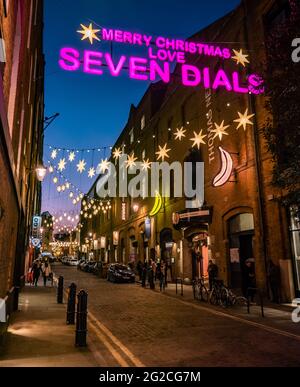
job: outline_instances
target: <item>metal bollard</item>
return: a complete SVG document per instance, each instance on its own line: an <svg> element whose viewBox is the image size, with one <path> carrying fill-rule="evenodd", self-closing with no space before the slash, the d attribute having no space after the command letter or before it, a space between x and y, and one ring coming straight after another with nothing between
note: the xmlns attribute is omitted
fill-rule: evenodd
<svg viewBox="0 0 300 387"><path fill-rule="evenodd" d="M77 312L76 321L76 329L75 346L80 347L86 347L87 325L87 301L88 293L83 290L81 290L78 294Z"/></svg>
<svg viewBox="0 0 300 387"><path fill-rule="evenodd" d="M75 283L73 283L69 286L68 295L67 314L66 322L70 325L74 325L75 323L75 317L76 297L76 293L77 287Z"/></svg>
<svg viewBox="0 0 300 387"><path fill-rule="evenodd" d="M64 281L64 277L60 276L58 280L57 298L57 302L58 304L62 304L63 302L63 295Z"/></svg>

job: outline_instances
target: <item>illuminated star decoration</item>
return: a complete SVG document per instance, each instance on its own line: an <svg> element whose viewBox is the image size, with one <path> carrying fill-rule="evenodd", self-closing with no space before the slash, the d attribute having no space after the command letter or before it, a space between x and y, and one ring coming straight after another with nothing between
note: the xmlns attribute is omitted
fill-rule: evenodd
<svg viewBox="0 0 300 387"><path fill-rule="evenodd" d="M167 144L165 144L164 147L159 146L159 151L155 153L159 156L157 156L157 160L163 159L162 160L164 163L165 158L169 158L170 156L168 154L171 150L172 149L167 149Z"/></svg>
<svg viewBox="0 0 300 387"><path fill-rule="evenodd" d="M120 148L115 148L114 153L113 151L113 155L114 159L119 159L121 157L122 153L122 152Z"/></svg>
<svg viewBox="0 0 300 387"><path fill-rule="evenodd" d="M93 29L93 26L91 22L88 28L86 25L81 24L81 27L84 29L76 31L84 36L82 38L81 40L89 39L90 43L93 44L93 39L100 41L100 40L96 34L101 30L99 29Z"/></svg>
<svg viewBox="0 0 300 387"><path fill-rule="evenodd" d="M54 160L57 156L57 150L53 150L51 154L51 158Z"/></svg>
<svg viewBox="0 0 300 387"><path fill-rule="evenodd" d="M71 151L73 152L70 152L69 157L69 161L72 162L75 160L75 152Z"/></svg>
<svg viewBox="0 0 300 387"><path fill-rule="evenodd" d="M85 160L81 160L77 165L77 170L81 175L85 169L86 165L86 164Z"/></svg>
<svg viewBox="0 0 300 387"><path fill-rule="evenodd" d="M198 135L195 131L194 133L195 137L189 140L194 142L192 147L193 147L197 146L199 150L201 146L201 144L207 144L204 142L204 138L208 135L204 135L202 134L203 130L201 130Z"/></svg>
<svg viewBox="0 0 300 387"><path fill-rule="evenodd" d="M95 168L91 167L93 168L90 168L88 172L88 176L89 178L93 178L95 176L96 172Z"/></svg>
<svg viewBox="0 0 300 387"><path fill-rule="evenodd" d="M221 124L222 125L217 125L215 122L215 126L217 128L211 131L215 133L215 134L213 138L214 140L218 136L221 142L222 140L223 135L229 135L226 131L227 128L229 128L229 125L225 126L224 125L224 119Z"/></svg>
<svg viewBox="0 0 300 387"><path fill-rule="evenodd" d="M183 137L186 137L185 132L186 134L186 129L185 131L183 127L182 126L179 130L178 127L176 131L174 134L175 135L175 139L181 141Z"/></svg>
<svg viewBox="0 0 300 387"><path fill-rule="evenodd" d="M100 173L105 173L109 168L110 163L107 158L103 160L102 158L100 165L99 163L98 168L100 171Z"/></svg>
<svg viewBox="0 0 300 387"><path fill-rule="evenodd" d="M135 163L137 159L135 156L134 151L131 156L128 156L128 160L126 162L126 167L128 168L132 168L130 167L136 166L136 163Z"/></svg>
<svg viewBox="0 0 300 387"><path fill-rule="evenodd" d="M151 168L151 164L152 164L149 160L148 158L147 160L143 160L142 166L142 170L145 171L146 171Z"/></svg>
<svg viewBox="0 0 300 387"><path fill-rule="evenodd" d="M235 56L232 56L232 59L236 61L238 65L240 63L244 68L246 65L246 63L250 63L248 59L246 58L250 55L243 54L242 49L239 50L241 51L237 51L233 49Z"/></svg>
<svg viewBox="0 0 300 387"><path fill-rule="evenodd" d="M53 173L54 171L54 167L51 165L49 168L49 173Z"/></svg>
<svg viewBox="0 0 300 387"><path fill-rule="evenodd" d="M65 157L63 160L62 158L59 162L58 166L58 170L62 172L66 167L66 162Z"/></svg>
<svg viewBox="0 0 300 387"><path fill-rule="evenodd" d="M243 115L239 112L238 111L239 117L240 118L233 121L236 122L239 124L237 128L237 130L241 127L243 127L245 132L246 130L247 125L252 125L253 127L253 122L249 120L256 114L248 115L248 107Z"/></svg>

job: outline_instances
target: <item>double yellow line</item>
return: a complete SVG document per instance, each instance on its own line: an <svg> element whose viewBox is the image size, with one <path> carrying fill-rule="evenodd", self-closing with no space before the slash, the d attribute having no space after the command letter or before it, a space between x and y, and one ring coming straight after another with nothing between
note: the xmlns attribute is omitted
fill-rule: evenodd
<svg viewBox="0 0 300 387"><path fill-rule="evenodd" d="M88 314L88 327L104 345L114 358L121 367L128 367L132 366L139 367L146 367L125 345L103 324L89 311Z"/></svg>
<svg viewBox="0 0 300 387"><path fill-rule="evenodd" d="M87 323L88 325L88 329L92 331L95 335L106 348L121 367L129 367L133 366L138 367L146 367L125 345L103 324L96 318L92 312L88 311L88 319ZM64 291L66 299L68 298L68 294L66 290Z"/></svg>

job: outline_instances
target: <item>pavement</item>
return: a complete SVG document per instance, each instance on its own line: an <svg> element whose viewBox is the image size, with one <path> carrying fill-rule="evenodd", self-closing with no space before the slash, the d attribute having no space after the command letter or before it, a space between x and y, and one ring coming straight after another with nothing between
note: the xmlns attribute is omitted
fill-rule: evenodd
<svg viewBox="0 0 300 387"><path fill-rule="evenodd" d="M147 366L151 367L170 366L191 366L196 367L209 366L271 366L276 367L300 365L300 324L293 323L291 319L291 309L284 307L274 307L266 306L264 319L258 306L251 306L251 312L249 316L245 307L224 308L216 307L194 300L191 286L184 286L182 297L179 286L177 295L175 285L170 283L164 294L157 290L144 289L138 284L113 284L73 268L59 265L55 267L56 275L64 275L66 288L72 282L76 282L78 290L83 289L88 291L89 316L88 321L88 347L83 349L74 348L74 328L65 324L66 313L65 306L56 304L55 289L39 287L34 289L26 287L21 296L20 312L13 316L4 352L0 357L0 366L99 366L108 367Z"/></svg>
<svg viewBox="0 0 300 387"><path fill-rule="evenodd" d="M4 347L0 348L0 367L42 367L46 366L53 367L63 366L68 367L79 367L98 366L99 364L93 355L89 348L75 348L74 344L75 332L74 326L66 326L66 306L57 304L56 297L56 289L49 287L44 288L41 280L38 287L26 286L20 295L19 311L14 314L5 339Z"/></svg>

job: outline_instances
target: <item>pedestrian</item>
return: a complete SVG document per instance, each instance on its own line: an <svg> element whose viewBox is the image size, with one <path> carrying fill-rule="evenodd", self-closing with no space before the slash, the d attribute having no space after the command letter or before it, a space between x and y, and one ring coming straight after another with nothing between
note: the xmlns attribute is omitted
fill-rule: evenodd
<svg viewBox="0 0 300 387"><path fill-rule="evenodd" d="M250 298L251 302L254 302L254 297L256 293L255 287L256 289L255 269L254 264L251 259L247 259L245 262L244 274L243 289L243 293L246 298Z"/></svg>
<svg viewBox="0 0 300 387"><path fill-rule="evenodd" d="M139 275L139 280L142 281L142 275L143 265L140 259L137 264L137 267L136 267L138 275Z"/></svg>
<svg viewBox="0 0 300 387"><path fill-rule="evenodd" d="M153 290L155 289L154 276L154 267L156 266L154 261L152 260L150 260L148 268L148 282L149 280L150 289Z"/></svg>
<svg viewBox="0 0 300 387"><path fill-rule="evenodd" d="M160 275L159 279L160 283L160 291L165 290L165 262L163 261L161 261L160 266Z"/></svg>
<svg viewBox="0 0 300 387"><path fill-rule="evenodd" d="M147 276L148 266L147 261L145 261L142 267L142 287L146 288L144 287L146 287L146 282Z"/></svg>
<svg viewBox="0 0 300 387"><path fill-rule="evenodd" d="M272 295L272 302L279 304L280 302L280 284L281 280L280 275L280 270L279 266L274 264L272 260L269 260L268 265L267 274Z"/></svg>
<svg viewBox="0 0 300 387"><path fill-rule="evenodd" d="M156 266L155 277L155 281L160 280L161 272L161 262L158 262Z"/></svg>
<svg viewBox="0 0 300 387"><path fill-rule="evenodd" d="M212 261L214 260L209 260L208 270L209 284L209 290L212 291L213 285L215 281L218 277L218 266Z"/></svg>
<svg viewBox="0 0 300 387"><path fill-rule="evenodd" d="M32 269L33 275L33 284L36 288L38 286L38 282L41 272L41 270L40 266L38 262L34 262Z"/></svg>
<svg viewBox="0 0 300 387"><path fill-rule="evenodd" d="M43 263L42 271L43 275L44 285L45 287L47 283L48 278L49 279L51 272L51 268L49 263L47 261L44 265Z"/></svg>

